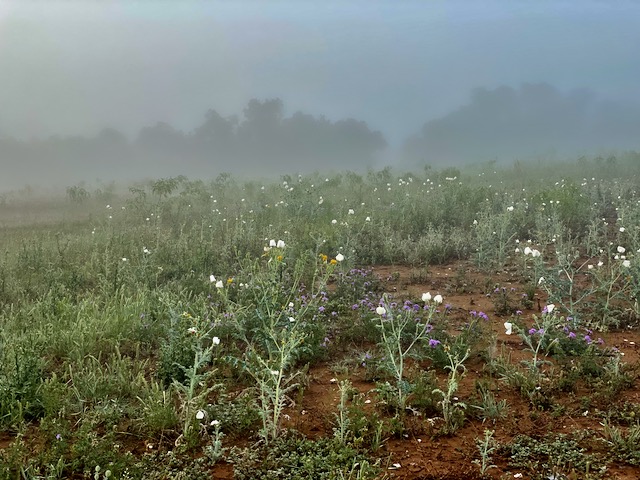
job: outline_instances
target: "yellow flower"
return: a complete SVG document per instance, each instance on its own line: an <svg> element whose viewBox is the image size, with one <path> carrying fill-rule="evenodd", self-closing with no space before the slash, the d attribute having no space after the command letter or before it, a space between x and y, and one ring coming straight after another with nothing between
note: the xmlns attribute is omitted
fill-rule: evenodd
<svg viewBox="0 0 640 480"><path fill-rule="evenodd" d="M233 283L234 279L233 281L233 278L228 278L227 280L227 284L229 284Z"/></svg>
<svg viewBox="0 0 640 480"><path fill-rule="evenodd" d="M328 257L326 254L321 254L319 255L321 259L321 260L323 263L327 263Z"/></svg>
<svg viewBox="0 0 640 480"><path fill-rule="evenodd" d="M283 256L281 255L279 255L276 257L277 261L281 261L283 260Z"/></svg>
<svg viewBox="0 0 640 480"><path fill-rule="evenodd" d="M331 265L335 265L337 264L337 260L336 259L332 259L330 262Z"/></svg>

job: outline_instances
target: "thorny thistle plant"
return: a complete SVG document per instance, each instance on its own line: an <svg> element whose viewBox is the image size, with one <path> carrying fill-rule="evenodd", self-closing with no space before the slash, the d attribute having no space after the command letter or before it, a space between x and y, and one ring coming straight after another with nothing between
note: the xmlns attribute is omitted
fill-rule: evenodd
<svg viewBox="0 0 640 480"><path fill-rule="evenodd" d="M280 432L281 417L286 406L292 402L289 394L299 387L298 378L302 375L302 371L291 371L309 339L310 317L317 311L324 296L318 294L324 291L329 277L333 271L334 265L316 266L311 283L311 291L301 301L301 282L306 260L302 258L296 262L292 276L286 280L282 262L283 246L266 249L267 261L263 268L255 267L249 301L250 306L238 307L230 318L240 339L247 346L242 359L230 358L232 364L240 365L256 383L258 391L258 401L262 423L261 435L266 444L276 439Z"/></svg>
<svg viewBox="0 0 640 480"><path fill-rule="evenodd" d="M220 339L211 335L212 329L206 327L206 323L196 318L189 316L195 326L189 327L189 333L193 336L194 348L193 364L187 367L179 366L184 372L186 384L174 380L173 386L182 398L182 415L183 419L182 438L186 440L188 445L198 432L195 426L196 421L202 420L202 412L200 408L209 394L221 386L219 385L208 385L211 378L215 372L208 367L213 358L215 349L219 349Z"/></svg>
<svg viewBox="0 0 640 480"><path fill-rule="evenodd" d="M395 389L399 414L403 415L407 406L406 402L409 395L408 386L404 379L404 374L407 358L414 353L414 348L421 342L430 341L430 335L434 318L438 315L438 306L442 303L443 299L441 295L432 296L426 292L422 297L425 306L420 309L408 308L393 306L385 294L376 310L379 322L378 327L381 333L381 340L380 345L385 355L385 366L392 374L396 383ZM423 316L418 318L418 311Z"/></svg>
<svg viewBox="0 0 640 480"><path fill-rule="evenodd" d="M454 352L448 345L444 345L444 350L450 363L445 368L449 370L449 375L447 379L447 386L446 391L439 389L434 389L432 393L441 395L442 399L439 403L441 407L444 422L442 433L446 435L454 433L462 424L464 420L464 411L467 407L465 403L459 401L455 395L458 389L460 380L467 370L464 364L470 354L470 350L466 350L461 356L459 352Z"/></svg>

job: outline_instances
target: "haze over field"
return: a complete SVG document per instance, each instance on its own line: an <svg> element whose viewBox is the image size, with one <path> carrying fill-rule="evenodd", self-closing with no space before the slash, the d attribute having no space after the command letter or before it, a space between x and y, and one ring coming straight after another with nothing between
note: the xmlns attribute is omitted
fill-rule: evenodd
<svg viewBox="0 0 640 480"><path fill-rule="evenodd" d="M613 149L640 149L640 28L640 3L628 1L432 1L276 1L192 1L178 2L0 1L0 188L11 188L26 183L68 185L81 180L156 177L181 174L209 177L222 172L275 173L343 168L360 169L390 164L416 166L426 162L437 166L491 160L508 161L540 155L575 155Z"/></svg>

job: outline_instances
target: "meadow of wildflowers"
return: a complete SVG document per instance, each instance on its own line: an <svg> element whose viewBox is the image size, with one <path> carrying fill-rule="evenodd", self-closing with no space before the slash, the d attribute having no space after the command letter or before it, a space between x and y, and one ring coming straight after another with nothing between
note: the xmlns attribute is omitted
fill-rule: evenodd
<svg viewBox="0 0 640 480"><path fill-rule="evenodd" d="M82 187L86 194L43 198L23 191L5 193L0 200L0 359L0 478L325 478L329 479L418 478L640 478L640 389L637 384L640 307L640 159L630 154L545 165L498 166L492 163L465 168L398 173L391 170L284 176L276 180L240 180L224 174L210 182L179 177L93 191Z"/></svg>

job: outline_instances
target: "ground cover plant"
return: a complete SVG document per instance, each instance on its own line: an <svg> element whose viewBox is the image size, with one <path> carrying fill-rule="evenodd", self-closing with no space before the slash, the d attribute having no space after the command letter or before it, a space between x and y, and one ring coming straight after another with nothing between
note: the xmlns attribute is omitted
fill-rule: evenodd
<svg viewBox="0 0 640 480"><path fill-rule="evenodd" d="M631 479L640 476L640 391L638 384L640 265L640 160L635 153L545 165L481 166L402 173L389 170L284 176L276 180L240 180L224 174L211 181L179 177L142 182L128 187L75 185L58 195L21 191L4 193L0 206L0 478L324 478L328 479L435 478Z"/></svg>

